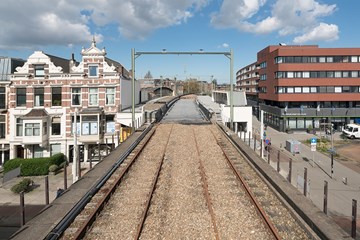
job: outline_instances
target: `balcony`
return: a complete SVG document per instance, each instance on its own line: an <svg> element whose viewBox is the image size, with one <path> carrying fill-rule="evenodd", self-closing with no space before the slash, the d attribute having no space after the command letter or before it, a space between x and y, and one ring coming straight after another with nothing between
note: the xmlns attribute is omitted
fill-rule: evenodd
<svg viewBox="0 0 360 240"><path fill-rule="evenodd" d="M41 147L47 146L48 142L49 135L48 134L48 119L49 117L46 111L42 109L32 109L31 111L22 117L21 116L22 122L22 134L21 139L20 141L22 145L37 145L37 143Z"/></svg>

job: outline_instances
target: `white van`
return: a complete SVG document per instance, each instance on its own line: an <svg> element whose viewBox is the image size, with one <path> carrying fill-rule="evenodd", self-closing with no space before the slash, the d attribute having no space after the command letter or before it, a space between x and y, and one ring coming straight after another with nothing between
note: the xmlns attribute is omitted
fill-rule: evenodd
<svg viewBox="0 0 360 240"><path fill-rule="evenodd" d="M343 134L347 137L352 139L359 138L360 138L360 125L356 124L347 124L343 130Z"/></svg>

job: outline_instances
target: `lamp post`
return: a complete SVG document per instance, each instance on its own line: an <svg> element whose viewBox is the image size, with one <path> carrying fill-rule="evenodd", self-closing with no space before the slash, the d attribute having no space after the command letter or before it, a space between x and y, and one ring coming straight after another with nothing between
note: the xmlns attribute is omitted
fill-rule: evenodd
<svg viewBox="0 0 360 240"><path fill-rule="evenodd" d="M78 171L79 171L78 166L78 162L79 160L78 155L78 151L77 134L77 122L78 108L75 108L74 115L74 144L73 148L74 150L73 163L72 167L73 183L74 183L78 180L79 176Z"/></svg>

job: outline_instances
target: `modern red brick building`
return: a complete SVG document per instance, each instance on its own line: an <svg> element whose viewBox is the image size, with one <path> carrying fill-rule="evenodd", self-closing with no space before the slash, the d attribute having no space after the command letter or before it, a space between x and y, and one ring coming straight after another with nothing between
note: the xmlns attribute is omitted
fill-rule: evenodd
<svg viewBox="0 0 360 240"><path fill-rule="evenodd" d="M331 123L340 130L344 124L358 121L360 117L360 48L320 48L316 45L298 46L275 45L266 47L257 54L257 61L259 81L258 88L259 92L258 97L260 109L264 111L264 122L270 126L283 131L286 129L305 129L309 127L319 128L322 123Z"/></svg>

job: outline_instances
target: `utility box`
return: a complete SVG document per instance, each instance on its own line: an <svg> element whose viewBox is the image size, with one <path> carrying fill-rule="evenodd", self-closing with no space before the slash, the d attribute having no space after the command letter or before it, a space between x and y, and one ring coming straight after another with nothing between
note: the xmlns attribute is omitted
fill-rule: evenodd
<svg viewBox="0 0 360 240"><path fill-rule="evenodd" d="M287 150L292 153L294 154L296 153L300 153L301 151L301 142L300 142L296 140L287 140L286 143L286 150Z"/></svg>

